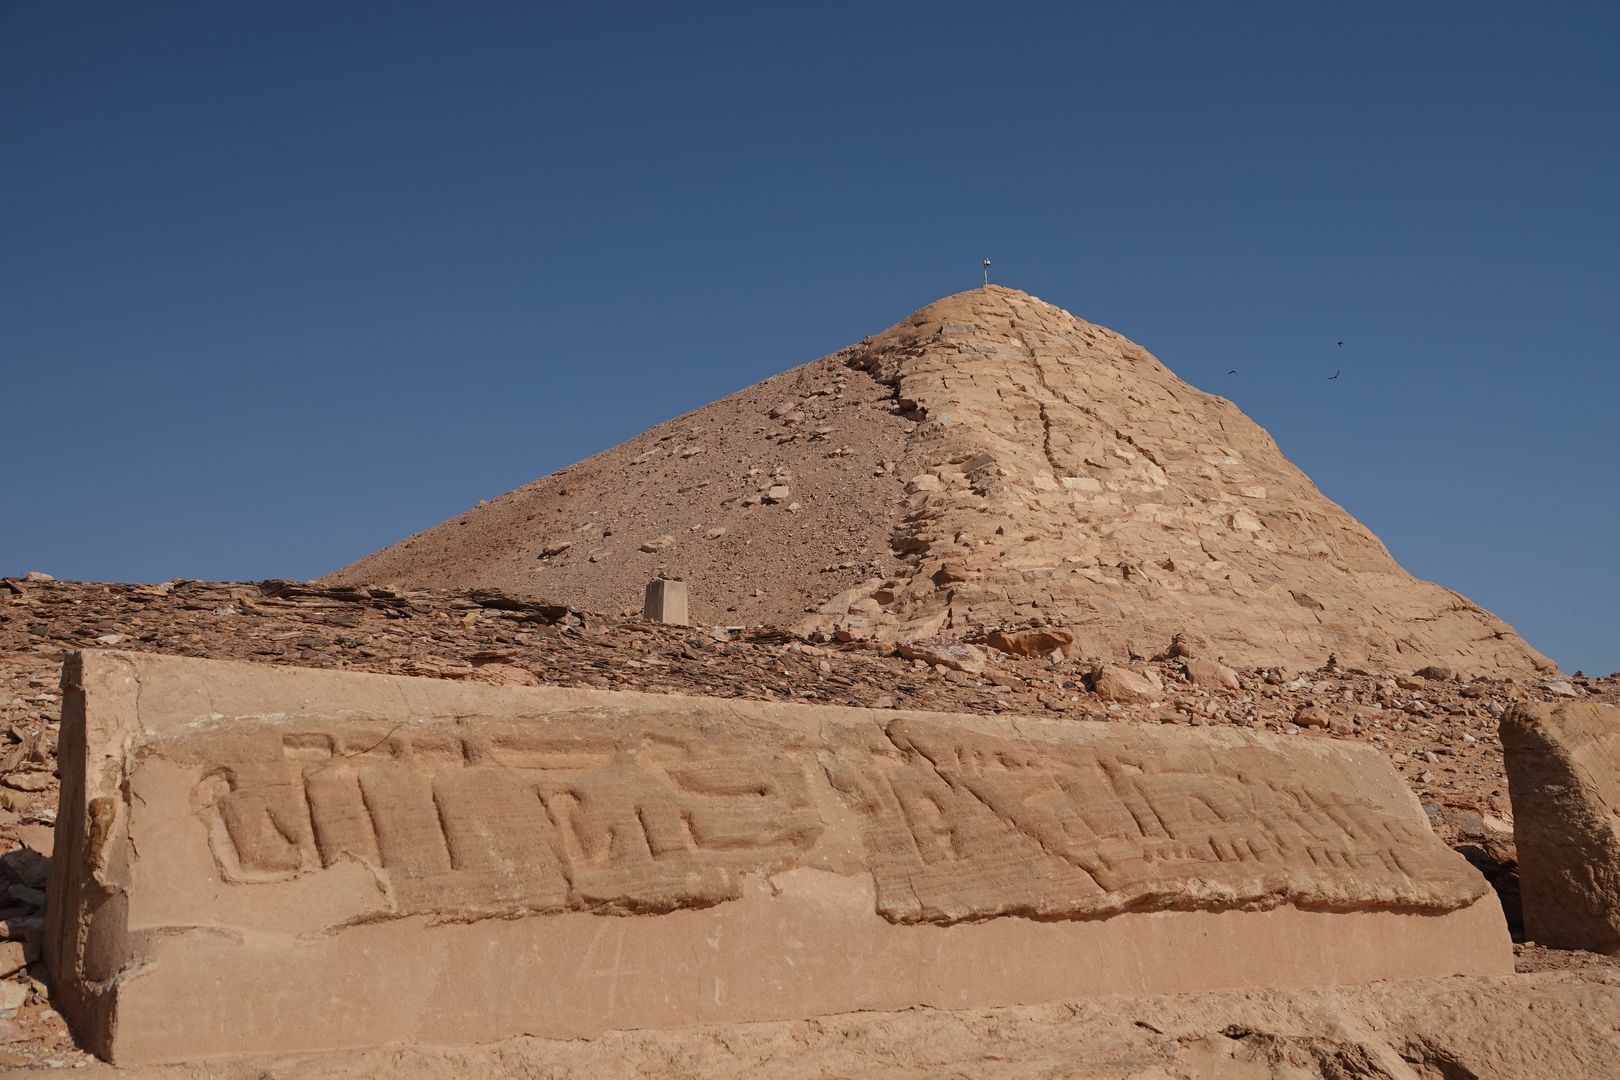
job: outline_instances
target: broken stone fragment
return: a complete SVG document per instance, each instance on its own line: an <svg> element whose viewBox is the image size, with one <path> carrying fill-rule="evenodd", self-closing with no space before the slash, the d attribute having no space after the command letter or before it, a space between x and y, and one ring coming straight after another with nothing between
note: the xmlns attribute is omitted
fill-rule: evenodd
<svg viewBox="0 0 1620 1080"><path fill-rule="evenodd" d="M926 638L899 642L895 650L901 657L975 674L982 673L986 666L986 657L982 650L970 644L946 638Z"/></svg>
<svg viewBox="0 0 1620 1080"><path fill-rule="evenodd" d="M1075 641L1074 631L1065 627L1035 627L1016 631L995 630L986 636L986 643L999 651L1013 655L1026 657L1047 655L1054 650L1068 650Z"/></svg>
<svg viewBox="0 0 1620 1080"><path fill-rule="evenodd" d="M1197 650L1194 644L1185 634L1178 633L1173 636L1170 647L1165 655L1170 658L1191 658L1197 655Z"/></svg>
<svg viewBox="0 0 1620 1080"><path fill-rule="evenodd" d="M1516 701L1504 712L1499 727L1510 794L1526 937L1544 945L1620 954L1620 709L1589 703L1536 704Z"/></svg>
<svg viewBox="0 0 1620 1080"><path fill-rule="evenodd" d="M1327 729L1330 725L1330 717L1321 709L1312 705L1305 705L1297 709L1293 717L1293 723L1300 727L1320 729Z"/></svg>
<svg viewBox="0 0 1620 1080"><path fill-rule="evenodd" d="M11 1016L26 1002L29 989L28 983L7 980L0 983L0 1016Z"/></svg>
<svg viewBox="0 0 1620 1080"><path fill-rule="evenodd" d="M1182 660L1182 669L1187 680L1194 685L1211 689L1238 690L1241 685L1238 675L1234 670L1213 660L1195 657Z"/></svg>
<svg viewBox="0 0 1620 1080"><path fill-rule="evenodd" d="M1093 692L1106 701L1143 704L1159 700L1163 696L1161 688L1147 677L1133 670L1105 664L1094 669L1091 675L1091 685Z"/></svg>
<svg viewBox="0 0 1620 1080"><path fill-rule="evenodd" d="M652 540L644 542L638 547L640 551L648 553L656 553L669 547L675 542L675 538L669 534L664 534Z"/></svg>

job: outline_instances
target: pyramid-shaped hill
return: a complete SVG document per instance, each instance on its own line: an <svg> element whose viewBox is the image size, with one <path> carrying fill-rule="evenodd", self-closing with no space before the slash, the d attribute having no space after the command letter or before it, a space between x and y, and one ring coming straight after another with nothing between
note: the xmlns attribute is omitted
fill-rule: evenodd
<svg viewBox="0 0 1620 1080"><path fill-rule="evenodd" d="M1012 647L1068 641L1069 655L1114 658L1160 650L1178 633L1231 663L1315 667L1334 654L1342 664L1406 671L1431 663L1486 675L1520 673L1553 666L1501 621L1455 593L1407 575L1373 534L1321 493L1234 404L1189 386L1130 340L1016 290L992 286L941 299L873 338L735 393L380 551L331 575L329 581L498 588L556 598L593 611L638 610L644 583L660 575L688 581L693 621L719 625L765 623L889 641L940 634L970 639L1032 627L1064 628L1055 635L1012 635Z"/></svg>

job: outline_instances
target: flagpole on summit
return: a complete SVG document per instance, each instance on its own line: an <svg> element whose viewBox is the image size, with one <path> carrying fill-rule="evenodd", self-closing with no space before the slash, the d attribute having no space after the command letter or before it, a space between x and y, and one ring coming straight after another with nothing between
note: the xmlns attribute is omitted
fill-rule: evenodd
<svg viewBox="0 0 1620 1080"><path fill-rule="evenodd" d="M983 258L984 285L988 287L988 272L991 265L991 260L988 258Z"/></svg>

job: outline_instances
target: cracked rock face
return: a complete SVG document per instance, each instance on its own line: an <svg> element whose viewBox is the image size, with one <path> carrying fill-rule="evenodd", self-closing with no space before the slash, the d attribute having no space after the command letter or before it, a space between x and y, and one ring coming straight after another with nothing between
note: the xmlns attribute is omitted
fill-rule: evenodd
<svg viewBox="0 0 1620 1080"><path fill-rule="evenodd" d="M338 571L335 582L392 581L421 586L491 586L537 592L609 612L633 604L645 580L659 570L691 582L693 619L711 623L763 622L891 642L944 635L975 640L1030 628L1063 628L1074 637L1065 655L1114 660L1161 649L1178 632L1203 638L1209 655L1231 664L1318 666L1334 654L1344 664L1402 672L1433 663L1469 673L1521 674L1552 666L1500 620L1448 589L1411 578L1368 530L1320 492L1233 403L1190 387L1138 345L1025 293L992 286L944 298L872 338L701 409ZM643 553L599 525L622 520L672 537L669 546ZM794 504L787 508L772 492L790 485Z"/></svg>

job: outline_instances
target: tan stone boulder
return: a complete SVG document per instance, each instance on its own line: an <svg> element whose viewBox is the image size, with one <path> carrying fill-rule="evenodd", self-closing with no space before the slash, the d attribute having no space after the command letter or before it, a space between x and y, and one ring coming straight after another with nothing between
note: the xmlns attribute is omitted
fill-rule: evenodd
<svg viewBox="0 0 1620 1080"><path fill-rule="evenodd" d="M986 636L986 644L999 651L1013 655L1025 657L1046 655L1057 649L1061 649L1068 653L1076 640L1073 630L1066 627L1042 626L1013 631L996 630Z"/></svg>
<svg viewBox="0 0 1620 1080"><path fill-rule="evenodd" d="M1544 704L1517 702L1501 717L1500 730L1512 805L1526 938L1545 945L1620 954L1620 709L1593 704Z"/></svg>
<svg viewBox="0 0 1620 1080"><path fill-rule="evenodd" d="M1091 682L1093 691L1104 700L1128 704L1144 704L1160 700L1163 696L1162 687L1143 674L1125 668L1109 665L1097 667L1092 673Z"/></svg>
<svg viewBox="0 0 1620 1080"><path fill-rule="evenodd" d="M1239 690L1241 685L1238 675L1234 670L1216 661L1205 658L1195 657L1184 660L1182 667L1183 672L1189 683L1209 689Z"/></svg>
<svg viewBox="0 0 1620 1080"><path fill-rule="evenodd" d="M982 649L948 638L932 638L903 641L897 645L897 652L903 658L917 660L974 674L982 673L986 669L987 658Z"/></svg>

